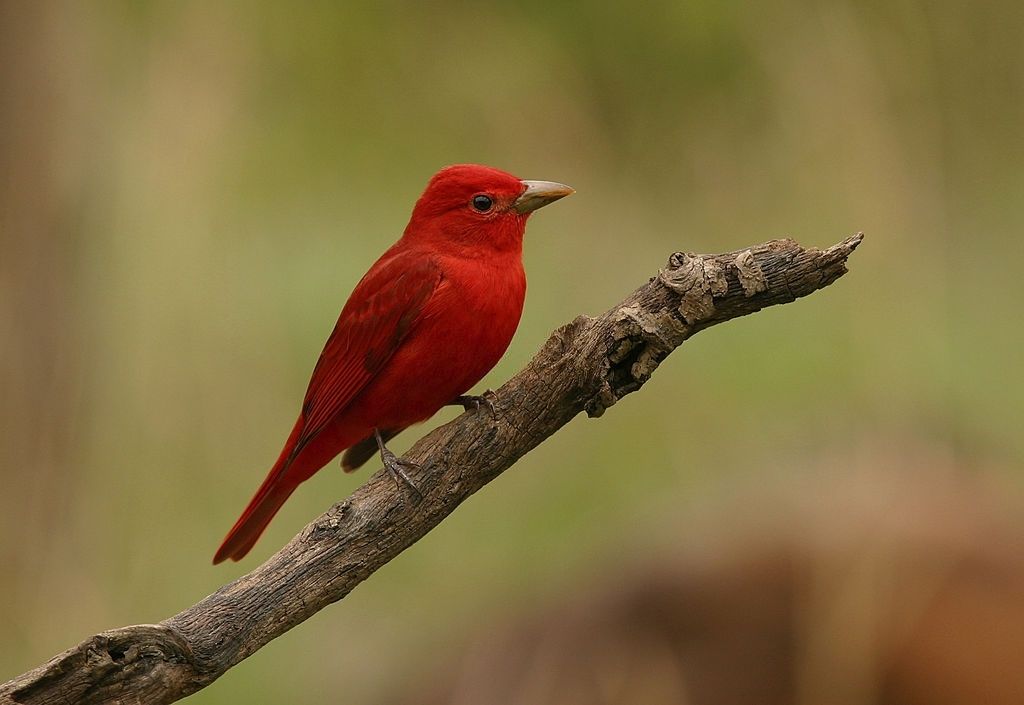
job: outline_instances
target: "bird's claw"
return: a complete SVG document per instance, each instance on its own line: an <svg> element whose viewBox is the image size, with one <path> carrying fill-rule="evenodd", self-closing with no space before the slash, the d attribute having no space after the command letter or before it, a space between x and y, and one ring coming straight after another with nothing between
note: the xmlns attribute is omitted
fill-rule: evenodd
<svg viewBox="0 0 1024 705"><path fill-rule="evenodd" d="M384 466L400 487L404 486L415 498L417 502L422 501L424 495L406 472L405 468L420 470L421 466L411 462L400 459L393 452L386 448L384 439L379 429L375 428L374 435L380 454L381 459Z"/></svg>
<svg viewBox="0 0 1024 705"><path fill-rule="evenodd" d="M495 394L489 389L482 395L460 395L451 403L455 404L462 405L465 411L471 411L469 410L479 411L480 407L484 406L488 409L492 416L496 413L491 397Z"/></svg>
<svg viewBox="0 0 1024 705"><path fill-rule="evenodd" d="M421 491L406 471L406 469L415 470L420 470L421 466L415 463L398 458L392 451L384 449L381 454L383 464L385 468L394 479L397 485L406 489L415 497L417 502L423 500L423 495Z"/></svg>

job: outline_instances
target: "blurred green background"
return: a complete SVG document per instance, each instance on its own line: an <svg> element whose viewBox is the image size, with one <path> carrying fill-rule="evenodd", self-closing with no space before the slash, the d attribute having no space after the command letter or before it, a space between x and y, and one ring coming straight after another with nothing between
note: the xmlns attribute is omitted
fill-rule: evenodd
<svg viewBox="0 0 1024 705"><path fill-rule="evenodd" d="M701 334L668 359L648 385L595 421L578 418L346 599L260 651L188 702L375 702L456 657L472 635L532 604L560 598L617 552L643 553L653 532L670 545L688 543L668 527L726 495L803 482L827 458L857 456L867 448L923 447L1017 495L1024 461L1020 241L1024 228L1024 20L1019 2L835 2L541 3L130 2L0 3L0 634L0 680L11 678L99 630L164 619L253 567L368 476L327 468L297 492L244 563L211 567L212 553L263 477L291 427L313 364L354 282L400 233L427 178L446 163L481 162L530 178L564 181L579 192L532 218L524 251L530 286L523 322L507 355L480 387L496 387L524 364L553 329L580 313L599 314L657 271L672 251L722 252L783 235L824 247L862 229L868 235L846 278L819 294ZM401 435L394 448L401 451L434 424Z"/></svg>

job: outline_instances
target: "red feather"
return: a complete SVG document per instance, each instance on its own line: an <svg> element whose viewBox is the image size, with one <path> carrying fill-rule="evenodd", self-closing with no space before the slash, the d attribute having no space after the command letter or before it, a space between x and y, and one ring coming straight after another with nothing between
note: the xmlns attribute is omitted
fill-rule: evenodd
<svg viewBox="0 0 1024 705"><path fill-rule="evenodd" d="M320 468L302 462L302 451L372 378L390 358L423 311L424 306L439 284L442 276L438 267L431 259L413 259L410 252L401 252L378 261L359 283L343 310L314 370L303 405L302 412L277 462L217 552L214 564L229 558L238 559L245 555L295 488Z"/></svg>
<svg viewBox="0 0 1024 705"><path fill-rule="evenodd" d="M314 370L303 404L303 428L298 440L298 447L302 447L336 416L387 362L419 319L425 306L440 284L442 277L440 267L433 259L408 250L401 250L378 261L359 283L343 310Z"/></svg>

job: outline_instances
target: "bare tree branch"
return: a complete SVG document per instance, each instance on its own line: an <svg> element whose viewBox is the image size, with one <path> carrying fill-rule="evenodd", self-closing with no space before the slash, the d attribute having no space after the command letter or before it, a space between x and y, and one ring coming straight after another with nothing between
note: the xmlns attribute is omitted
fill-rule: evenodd
<svg viewBox="0 0 1024 705"><path fill-rule="evenodd" d="M665 269L599 318L581 316L555 331L532 361L493 395L494 414L483 408L464 414L420 440L405 457L424 466L414 477L425 497L415 504L383 470L308 526L263 565L160 624L131 626L97 634L39 667L0 686L0 704L113 703L169 703L200 690L273 639L342 598L366 578L437 525L461 503L582 411L597 417L624 396L640 388L668 354L693 334L710 326L799 298L831 284L846 272L846 259L863 239L859 233L826 250L806 249L791 240L776 240L741 251L715 255L672 254Z"/></svg>

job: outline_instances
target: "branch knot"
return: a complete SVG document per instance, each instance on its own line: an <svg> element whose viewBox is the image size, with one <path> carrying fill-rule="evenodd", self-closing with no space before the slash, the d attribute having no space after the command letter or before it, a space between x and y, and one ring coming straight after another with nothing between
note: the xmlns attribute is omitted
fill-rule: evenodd
<svg viewBox="0 0 1024 705"><path fill-rule="evenodd" d="M691 325L711 317L715 310L714 298L728 292L728 282L722 265L713 258L692 254L674 253L669 262L669 268L660 271L659 280L668 288L681 295L682 299L679 305L679 311L686 323Z"/></svg>

